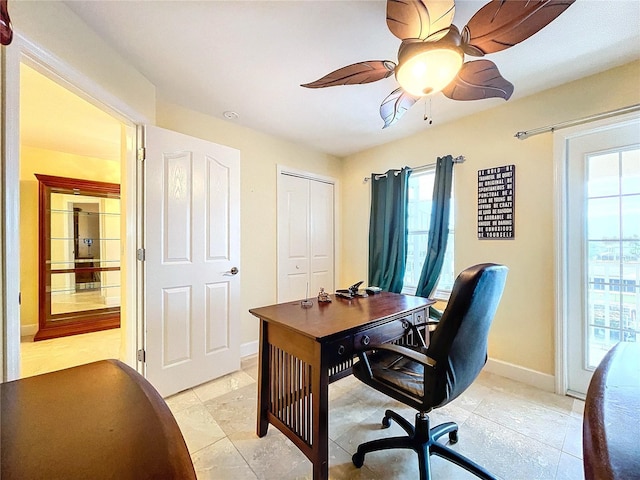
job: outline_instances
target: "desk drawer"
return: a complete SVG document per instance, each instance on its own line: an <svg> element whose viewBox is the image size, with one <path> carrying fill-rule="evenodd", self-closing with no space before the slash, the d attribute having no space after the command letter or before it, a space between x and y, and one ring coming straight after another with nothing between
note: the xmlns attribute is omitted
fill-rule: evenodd
<svg viewBox="0 0 640 480"><path fill-rule="evenodd" d="M325 358L329 365L334 365L352 358L353 353L351 336L348 336L328 343L324 349Z"/></svg>
<svg viewBox="0 0 640 480"><path fill-rule="evenodd" d="M353 346L355 352L359 351L365 348L369 345L377 345L394 341L403 336L408 328L412 321L412 315L396 319L391 321L355 334Z"/></svg>

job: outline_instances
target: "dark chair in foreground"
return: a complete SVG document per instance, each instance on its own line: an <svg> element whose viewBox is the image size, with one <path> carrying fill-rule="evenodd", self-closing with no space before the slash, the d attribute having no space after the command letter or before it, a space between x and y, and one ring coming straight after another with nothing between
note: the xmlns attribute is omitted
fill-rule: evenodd
<svg viewBox="0 0 640 480"><path fill-rule="evenodd" d="M487 339L490 326L502 294L508 270L504 265L482 264L465 269L456 279L449 302L432 336L428 347L421 341L422 345L401 345L389 344L369 346L366 351L359 354L360 360L353 366L353 373L361 381L381 392L417 410L415 427L408 421L391 410L387 410L382 421L383 427L389 427L391 418L407 432L407 436L379 439L361 444L351 459L356 467L363 466L365 454L378 450L401 448L412 449L418 454L421 480L431 479L430 455L435 454L452 462L482 478L489 479L495 478L477 464L436 440L448 433L450 444L456 443L458 439L458 426L452 421L430 428L428 414L432 409L446 405L468 388L477 377L487 360ZM420 338L418 326L412 326L413 338Z"/></svg>

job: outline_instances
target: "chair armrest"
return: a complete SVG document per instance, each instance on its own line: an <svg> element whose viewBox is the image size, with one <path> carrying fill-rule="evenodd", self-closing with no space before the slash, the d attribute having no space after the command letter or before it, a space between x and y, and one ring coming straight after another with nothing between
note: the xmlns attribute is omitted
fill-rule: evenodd
<svg viewBox="0 0 640 480"><path fill-rule="evenodd" d="M440 322L436 320L431 320L430 321L420 322L422 323L417 323L413 326L417 327L428 326L434 325L438 325Z"/></svg>
<svg viewBox="0 0 640 480"><path fill-rule="evenodd" d="M388 351L400 354L413 360L425 366L434 367L436 366L436 361L424 354L409 348L394 344L382 344L380 345L370 346L364 351L375 350L381 350Z"/></svg>
<svg viewBox="0 0 640 480"><path fill-rule="evenodd" d="M428 309L429 314L428 315L429 318L432 318L437 321L441 319L443 313L432 306L429 306Z"/></svg>

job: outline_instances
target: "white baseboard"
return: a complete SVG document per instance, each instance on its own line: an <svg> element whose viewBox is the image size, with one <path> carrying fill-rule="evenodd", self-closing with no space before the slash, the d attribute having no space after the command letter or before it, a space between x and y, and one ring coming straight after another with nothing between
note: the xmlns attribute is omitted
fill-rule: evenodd
<svg viewBox="0 0 640 480"><path fill-rule="evenodd" d="M38 324L30 324L26 325L21 325L20 328L20 333L21 337L24 336L31 336L36 334L38 330Z"/></svg>
<svg viewBox="0 0 640 480"><path fill-rule="evenodd" d="M538 388L545 391L555 392L555 377L551 375L499 360L489 358L484 368L488 372L521 382L528 385Z"/></svg>
<svg viewBox="0 0 640 480"><path fill-rule="evenodd" d="M242 358L253 355L258 353L258 342L257 340L255 341L249 342L242 344L241 343L240 350L241 358Z"/></svg>

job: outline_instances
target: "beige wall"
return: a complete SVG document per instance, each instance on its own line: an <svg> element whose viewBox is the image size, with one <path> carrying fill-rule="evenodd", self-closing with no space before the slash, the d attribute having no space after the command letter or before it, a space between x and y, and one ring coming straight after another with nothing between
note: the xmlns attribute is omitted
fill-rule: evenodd
<svg viewBox="0 0 640 480"><path fill-rule="evenodd" d="M342 235L350 241L343 243L343 279L367 276L367 251L360 246L367 244L368 215L362 215L363 207L369 205L369 184L363 184L363 178L373 172L381 172L406 165L415 166L433 163L437 157L448 154L466 156L466 163L455 166L455 262L457 271L476 263L491 262L503 263L510 268L506 289L490 335L489 354L492 358L549 374L554 375L554 221L553 134L547 133L523 141L513 138L516 132L583 117L640 102L640 61L624 66L522 99L508 102L496 108L446 125L426 127L423 133L350 156L345 159L343 170ZM477 170L509 164L516 164L515 209L515 240L478 240L476 232L477 194Z"/></svg>
<svg viewBox="0 0 640 480"><path fill-rule="evenodd" d="M355 278L366 278L369 189L361 180L372 172L381 172L391 167L424 165L445 154L466 155L467 163L456 166L456 269L483 261L504 262L511 270L505 294L490 337L490 355L494 358L550 374L554 374L553 235L553 171L552 134L547 134L520 141L513 138L515 132L576 118L640 102L640 61L523 99L510 101L490 111L445 125L426 127L424 133L348 157L344 161L217 119L162 102L156 104L155 87L92 32L62 2L13 2L10 7L17 33L23 34L143 116L163 127L237 148L241 151L242 271L242 344L258 338L257 322L248 312L249 308L274 302L276 298L276 164L339 178L341 227L337 229L338 284L347 284ZM511 163L516 164L516 239L510 240L476 240L476 170Z"/></svg>
<svg viewBox="0 0 640 480"><path fill-rule="evenodd" d="M21 146L20 176L20 266L21 276L20 280L21 302L20 310L21 318L21 326L38 324L38 182L35 173L65 177L100 181L111 183L120 183L120 163L85 157L31 147Z"/></svg>
<svg viewBox="0 0 640 480"><path fill-rule="evenodd" d="M159 102L157 106L157 125L161 127L235 148L241 151L241 263L241 343L257 341L259 332L257 319L247 312L251 308L276 303L276 198L277 164L339 179L342 175L341 161L337 158L324 154L218 119L173 105ZM336 252L340 253L340 243Z"/></svg>
<svg viewBox="0 0 640 480"><path fill-rule="evenodd" d="M24 2L12 2L10 7L12 22L16 33L25 36L28 40L45 49L47 53L65 63L67 67L90 79L93 84L118 101L119 105L128 106L127 114L135 113L136 120L150 122L155 119L155 86L121 57L61 1ZM12 45L6 48L19 48L20 39L16 36ZM87 92L93 95L97 92Z"/></svg>

